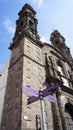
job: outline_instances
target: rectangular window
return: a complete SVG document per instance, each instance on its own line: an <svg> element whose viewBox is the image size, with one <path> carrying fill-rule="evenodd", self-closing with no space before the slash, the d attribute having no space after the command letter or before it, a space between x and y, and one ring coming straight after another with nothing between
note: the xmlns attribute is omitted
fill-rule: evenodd
<svg viewBox="0 0 73 130"><path fill-rule="evenodd" d="M62 76L63 74L62 67L58 65L58 70L61 74Z"/></svg>
<svg viewBox="0 0 73 130"><path fill-rule="evenodd" d="M64 75L62 66L58 65L58 71L60 72L62 81L63 81L63 85L66 85L64 86L69 87L68 80L62 76Z"/></svg>
<svg viewBox="0 0 73 130"><path fill-rule="evenodd" d="M63 83L66 87L69 87L68 80L66 78L62 77Z"/></svg>

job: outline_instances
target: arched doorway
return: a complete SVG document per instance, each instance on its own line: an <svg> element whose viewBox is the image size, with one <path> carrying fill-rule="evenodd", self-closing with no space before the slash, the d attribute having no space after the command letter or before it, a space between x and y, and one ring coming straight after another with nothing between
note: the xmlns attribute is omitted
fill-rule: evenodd
<svg viewBox="0 0 73 130"><path fill-rule="evenodd" d="M70 103L66 103L65 107L66 117L67 126L67 130L73 130L73 105Z"/></svg>

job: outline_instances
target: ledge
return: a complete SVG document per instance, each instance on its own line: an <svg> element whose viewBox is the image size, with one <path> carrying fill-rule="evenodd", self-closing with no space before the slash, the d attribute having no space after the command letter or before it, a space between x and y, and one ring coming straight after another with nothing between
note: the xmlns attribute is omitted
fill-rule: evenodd
<svg viewBox="0 0 73 130"><path fill-rule="evenodd" d="M73 97L73 89L67 87L63 85L61 87L64 92L68 92L67 93L72 95Z"/></svg>

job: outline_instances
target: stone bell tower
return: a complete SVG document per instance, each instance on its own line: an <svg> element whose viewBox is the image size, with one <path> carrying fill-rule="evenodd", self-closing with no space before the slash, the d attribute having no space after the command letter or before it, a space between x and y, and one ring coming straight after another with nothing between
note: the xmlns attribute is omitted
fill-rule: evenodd
<svg viewBox="0 0 73 130"><path fill-rule="evenodd" d="M53 46L59 49L60 51L67 60L68 58L68 62L71 64L71 68L73 65L72 61L73 63L72 58L70 51L70 48L68 47L67 46L65 42L65 38L61 35L59 31L55 30L51 35L50 40Z"/></svg>
<svg viewBox="0 0 73 130"><path fill-rule="evenodd" d="M40 114L39 101L37 103L34 108L34 103L33 105L28 107L27 104L27 96L23 94L23 86L26 85L34 87L32 88L40 89L42 86L42 73L44 73L43 69L42 50L41 51L42 44L39 40L39 36L37 32L37 26L38 22L35 16L36 14L35 10L28 4L25 4L21 11L18 13L19 17L19 18L16 22L16 30L15 35L13 39L13 43L11 43L9 48L11 51L11 57L9 66L7 82L5 94L3 110L2 114L1 125L0 130L24 130L22 129L29 130L35 130L36 128L36 115Z"/></svg>

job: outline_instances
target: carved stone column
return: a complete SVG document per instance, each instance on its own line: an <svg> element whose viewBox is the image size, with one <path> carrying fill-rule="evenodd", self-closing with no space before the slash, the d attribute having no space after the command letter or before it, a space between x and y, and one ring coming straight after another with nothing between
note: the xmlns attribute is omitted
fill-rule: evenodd
<svg viewBox="0 0 73 130"><path fill-rule="evenodd" d="M56 102L54 103L52 103L52 108L53 120L54 129L52 130L62 130L61 118L60 117L59 110L56 97L55 95Z"/></svg>
<svg viewBox="0 0 73 130"><path fill-rule="evenodd" d="M59 92L57 92L57 99L59 110L62 123L62 126L63 130L67 130L66 119L65 118L64 105L65 104L61 99L61 93Z"/></svg>

